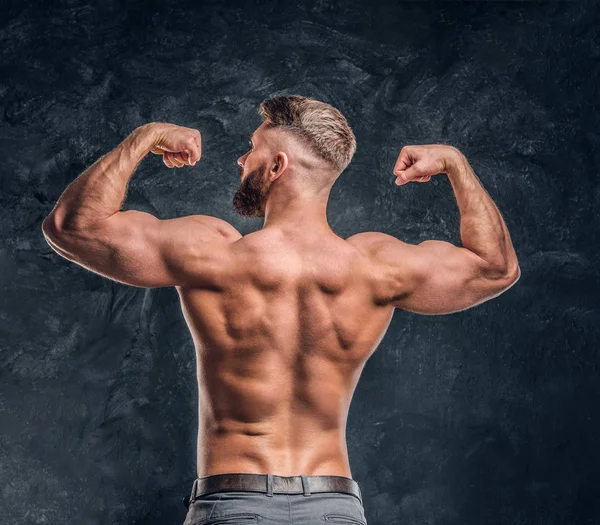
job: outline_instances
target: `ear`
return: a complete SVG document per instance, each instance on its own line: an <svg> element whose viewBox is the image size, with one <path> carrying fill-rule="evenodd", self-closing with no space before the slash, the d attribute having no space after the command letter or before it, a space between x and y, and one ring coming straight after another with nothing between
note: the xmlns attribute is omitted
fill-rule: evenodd
<svg viewBox="0 0 600 525"><path fill-rule="evenodd" d="M278 178L288 167L288 157L285 152L279 151L275 156L274 162L269 172L269 180L272 182Z"/></svg>

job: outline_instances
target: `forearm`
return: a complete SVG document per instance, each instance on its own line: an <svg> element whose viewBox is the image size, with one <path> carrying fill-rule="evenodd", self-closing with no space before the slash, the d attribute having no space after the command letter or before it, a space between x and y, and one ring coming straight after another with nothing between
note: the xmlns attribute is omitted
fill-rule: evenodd
<svg viewBox="0 0 600 525"><path fill-rule="evenodd" d="M140 127L133 131L125 140L109 153L99 159L71 183L67 187L60 197L48 218L44 222L46 226L49 222L53 231L71 231L83 229L120 211L126 195L129 181L141 161L149 152L153 145L155 136L153 126L149 124Z"/></svg>
<svg viewBox="0 0 600 525"><path fill-rule="evenodd" d="M460 233L462 246L475 253L487 263L489 270L500 274L505 273L512 276L519 273L518 261L510 237L508 230L499 210L487 192L483 187L466 158L460 151L456 150L456 154L448 161L446 172L454 191L460 214Z"/></svg>

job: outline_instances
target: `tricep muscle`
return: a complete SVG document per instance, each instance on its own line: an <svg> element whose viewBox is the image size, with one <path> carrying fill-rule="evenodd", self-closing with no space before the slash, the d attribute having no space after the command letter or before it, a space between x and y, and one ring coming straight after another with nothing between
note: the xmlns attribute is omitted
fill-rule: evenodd
<svg viewBox="0 0 600 525"><path fill-rule="evenodd" d="M54 237L48 235L50 245L63 256L94 272L122 283L140 287L184 286L201 277L202 267L209 257L213 256L239 233L232 226L218 218L201 215L195 215L166 220L161 220L148 213L132 210L127 210L115 214L89 227L85 231L60 233Z"/></svg>
<svg viewBox="0 0 600 525"><path fill-rule="evenodd" d="M364 233L371 259L380 278L383 300L399 308L417 313L433 315L457 312L479 304L497 296L510 286L508 278L501 274L494 274L487 263L476 254L468 249L456 246L446 241L428 240L416 245L406 243L386 234L375 232Z"/></svg>

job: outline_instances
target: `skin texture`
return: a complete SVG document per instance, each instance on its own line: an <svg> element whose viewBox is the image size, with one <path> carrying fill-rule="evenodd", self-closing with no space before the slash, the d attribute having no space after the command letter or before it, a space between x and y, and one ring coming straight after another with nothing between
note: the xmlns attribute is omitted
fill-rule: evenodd
<svg viewBox="0 0 600 525"><path fill-rule="evenodd" d="M195 346L199 397L197 476L225 473L260 473L352 476L345 441L346 423L352 396L365 363L383 337L396 307L430 315L461 311L492 298L509 288L519 277L517 259L501 215L460 152L444 144L403 147L393 173L399 185L413 181L426 182L440 171L449 175L461 213L462 248L434 239L414 246L380 232L363 232L343 240L330 229L326 217L327 198L337 173L289 134L260 126L253 134L251 150L239 158L240 186L233 198L233 207L243 216L264 218L263 228L243 237L230 223L203 214L162 221L144 212L120 210L129 180L142 158L150 152L162 155L165 164L172 168L195 165L201 155L201 137L198 131L159 122L137 128L126 140L71 183L44 222L43 231L48 243L63 257L120 283L144 287L175 286Z"/></svg>

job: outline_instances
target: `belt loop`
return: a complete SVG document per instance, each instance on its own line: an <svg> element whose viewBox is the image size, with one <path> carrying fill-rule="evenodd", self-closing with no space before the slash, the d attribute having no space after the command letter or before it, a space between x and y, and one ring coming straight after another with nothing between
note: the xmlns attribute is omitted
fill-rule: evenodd
<svg viewBox="0 0 600 525"><path fill-rule="evenodd" d="M304 496L310 496L311 494L308 479L306 475L305 474L301 474L302 483L304 494Z"/></svg>
<svg viewBox="0 0 600 525"><path fill-rule="evenodd" d="M267 496L272 497L273 495L273 475L272 473L268 473L267 476Z"/></svg>
<svg viewBox="0 0 600 525"><path fill-rule="evenodd" d="M357 483L357 488L359 499L361 503L361 505L364 505L362 494L362 492L359 485Z"/></svg>
<svg viewBox="0 0 600 525"><path fill-rule="evenodd" d="M194 499L196 498L196 494L198 483L198 478L196 478L193 483L193 484L190 497L189 500L189 504L193 503Z"/></svg>

